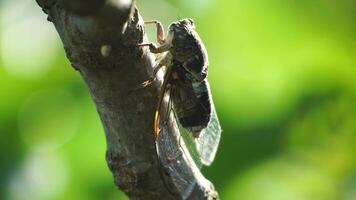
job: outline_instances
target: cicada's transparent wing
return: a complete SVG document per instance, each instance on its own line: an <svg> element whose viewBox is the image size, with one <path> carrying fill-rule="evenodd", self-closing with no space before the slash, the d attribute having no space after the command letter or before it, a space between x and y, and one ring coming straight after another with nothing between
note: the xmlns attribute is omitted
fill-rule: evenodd
<svg viewBox="0 0 356 200"><path fill-rule="evenodd" d="M172 92L172 87L168 87L168 83L172 77L172 70L173 66L168 63L166 63L167 68L165 73L158 104L154 125L154 130L156 142L156 150L161 169L160 172L162 177L165 181L167 189L181 198L179 199L187 199L190 195L196 186L198 178L197 177L199 170L194 164L193 160L188 152L185 152L187 148L183 140L180 140L180 134L173 110L172 100L171 96Z"/></svg>
<svg viewBox="0 0 356 200"><path fill-rule="evenodd" d="M158 122L159 128L159 132L156 144L157 155L159 160L164 173L161 173L165 181L167 188L173 193L179 195L183 199L187 199L197 185L197 179L202 180L202 177L196 177L200 175L199 169L202 165L202 163L208 165L213 161L220 138L220 126L214 108L211 114L211 119L208 124L207 128L202 131L198 139L193 138L193 134L182 126L173 108L171 95L172 93L172 86L170 89L166 88L166 84L164 84L163 91L168 90L169 92L162 93L160 100L162 103L159 107L159 118ZM207 89L209 94L209 99L212 103L209 86L206 80L204 85ZM165 79L171 77L166 74ZM166 73L170 73L169 69ZM211 145L210 147L203 145ZM178 131L171 131L173 130L180 130Z"/></svg>
<svg viewBox="0 0 356 200"><path fill-rule="evenodd" d="M162 168L161 172L163 171L162 175L165 181L168 190L175 194L179 195L183 199L187 199L190 195L196 185L196 178L192 170L192 165L194 162L190 156L188 152L183 152L186 147L184 141L180 139L180 133L177 131L177 135L173 135L172 130L178 130L178 125L173 111L170 107L169 102L169 96L166 95L166 99L163 104L161 112L162 114L160 118L159 123L160 133L157 139L156 148L158 157Z"/></svg>
<svg viewBox="0 0 356 200"><path fill-rule="evenodd" d="M209 122L207 128L203 129L198 138L195 140L198 154L199 154L201 163L208 166L212 163L215 158L215 157L217 151L221 136L221 132L222 132L215 108L211 95L210 94L211 110L211 117Z"/></svg>
<svg viewBox="0 0 356 200"><path fill-rule="evenodd" d="M198 151L197 144L195 140L195 139L190 131L182 126L183 125L179 124L178 118L176 118L180 132L182 139L183 139L188 150L190 155L194 161L197 167L201 169L202 165L201 157Z"/></svg>

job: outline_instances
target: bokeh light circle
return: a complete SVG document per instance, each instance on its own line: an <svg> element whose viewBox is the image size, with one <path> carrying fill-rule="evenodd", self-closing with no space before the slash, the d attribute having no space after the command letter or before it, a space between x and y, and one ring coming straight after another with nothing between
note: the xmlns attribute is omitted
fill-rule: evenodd
<svg viewBox="0 0 356 200"><path fill-rule="evenodd" d="M52 152L50 153L36 151L31 153L26 159L23 166L15 173L12 179L9 183L8 195L9 199L17 200L21 200L25 199L30 200L43 200L52 199L62 193L65 189L68 182L68 172L66 164L62 158L62 157Z"/></svg>
<svg viewBox="0 0 356 200"><path fill-rule="evenodd" d="M58 37L54 27L49 24L44 22L46 17L39 8L34 7L28 2L23 2L24 5L19 6L21 3L13 1L7 1L0 10L5 12L0 12L0 55L1 55L5 70L10 74L22 78L38 78L45 74L53 65L60 46Z"/></svg>

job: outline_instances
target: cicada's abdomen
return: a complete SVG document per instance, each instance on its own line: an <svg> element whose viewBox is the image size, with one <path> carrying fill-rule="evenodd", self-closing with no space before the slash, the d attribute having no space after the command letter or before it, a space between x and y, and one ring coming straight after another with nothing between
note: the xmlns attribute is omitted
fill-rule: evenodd
<svg viewBox="0 0 356 200"><path fill-rule="evenodd" d="M199 137L200 132L205 128L206 128L210 120L211 112L211 105L209 96L210 92L207 86L207 80L199 82L190 80L189 75L191 75L182 68L178 66L173 66L174 72L177 75L173 81L171 98L173 98L173 103L175 110L177 116L181 125L192 132L194 137Z"/></svg>

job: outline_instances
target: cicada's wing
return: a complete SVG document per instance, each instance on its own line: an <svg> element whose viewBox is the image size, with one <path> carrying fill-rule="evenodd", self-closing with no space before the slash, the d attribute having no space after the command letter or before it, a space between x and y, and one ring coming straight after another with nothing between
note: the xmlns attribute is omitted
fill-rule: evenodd
<svg viewBox="0 0 356 200"><path fill-rule="evenodd" d="M190 195L196 185L194 174L191 170L191 164L192 160L187 153L182 153L181 147L185 146L184 141L180 141L180 136L176 136L171 134L172 126L177 128L177 124L173 121L174 124L167 124L164 120L160 120L160 133L156 145L157 153L163 170L159 170L162 172L163 171L162 175L165 181L167 189L172 193L179 195L183 199L187 199ZM169 116L173 118L173 115ZM171 122L173 120L168 120Z"/></svg>
<svg viewBox="0 0 356 200"><path fill-rule="evenodd" d="M188 153L182 153L186 148L184 141L180 140L180 133L171 130L178 130L178 125L172 108L171 89L168 89L164 83L163 91L163 92L160 98L160 106L158 106L159 112L158 127L159 134L157 134L156 147L157 155L161 166L163 170L160 170L162 177L165 181L168 190L178 195L183 199L187 199L196 185L196 178L192 170L193 160ZM164 82L166 82L170 78L170 74L166 74ZM169 70L165 73L169 73L171 71ZM176 136L172 133L178 134ZM170 92L166 92L167 89Z"/></svg>
<svg viewBox="0 0 356 200"><path fill-rule="evenodd" d="M200 155L198 151L197 144L195 140L195 139L190 131L182 126L179 122L178 117L176 119L178 124L179 130L182 138L188 150L190 155L198 168L201 168L202 166L201 156Z"/></svg>
<svg viewBox="0 0 356 200"><path fill-rule="evenodd" d="M209 84L207 80L204 80L205 86L208 93L211 108L210 119L207 127L202 130L197 138L193 137L194 134L189 131L189 130L185 128L179 123L178 124L182 138L184 139L185 143L189 150L190 154L198 167L201 168L203 164L209 166L213 161L215 157L220 140L221 134L221 129L219 121L216 113L215 108L210 90Z"/></svg>
<svg viewBox="0 0 356 200"><path fill-rule="evenodd" d="M170 92L163 92L160 98L159 114L158 127L159 125L156 143L156 148L159 161L163 170L161 174L166 183L167 189L173 193L178 195L183 199L187 199L197 185L196 180L199 180L196 176L200 174L199 169L203 164L210 164L214 158L220 137L220 127L217 119L216 114L212 117L208 126L204 132L201 132L200 139L194 139L193 134L181 126L178 118L172 106L172 96L175 92L172 93L172 87L167 87L164 83L163 91L167 90ZM206 86L210 95L209 85L206 81ZM205 148L203 144L212 145L211 147ZM169 77L171 76L165 76L165 81L167 81ZM169 70L167 70L166 75L169 75ZM171 130L179 130L179 132L175 131ZM211 122L214 122L212 127ZM215 126L219 127L217 130ZM176 87L180 87L177 84ZM216 131L212 133L211 131Z"/></svg>
<svg viewBox="0 0 356 200"><path fill-rule="evenodd" d="M210 100L211 104L211 117L207 127L203 129L198 138L195 140L198 154L199 154L200 158L202 164L208 166L212 163L215 158L215 156L217 151L221 136L221 132L222 132L220 125L215 108L211 95L209 95ZM208 82L207 84L210 94L210 88Z"/></svg>

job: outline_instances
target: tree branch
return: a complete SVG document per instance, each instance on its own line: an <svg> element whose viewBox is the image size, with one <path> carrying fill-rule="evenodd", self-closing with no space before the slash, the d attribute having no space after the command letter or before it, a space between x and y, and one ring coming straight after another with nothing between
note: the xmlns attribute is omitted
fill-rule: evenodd
<svg viewBox="0 0 356 200"><path fill-rule="evenodd" d="M150 77L154 63L154 57L147 48L139 48L135 45L147 41L144 31L142 19L134 8L131 1L123 0L36 0L48 15L48 20L53 22L62 40L66 54L73 67L80 72L88 87L96 106L105 130L107 145L107 153L106 157L108 165L114 177L116 185L132 199L217 199L218 195L211 183L205 179L189 155L184 144L178 147L179 133L176 127L162 124L162 129L166 132L159 139L157 147L163 158L158 160L152 133L153 119L159 87L159 82L155 82L152 86L142 89L137 89L143 81ZM172 164L165 164L167 156L171 156ZM175 124L172 116L169 124ZM173 154L178 156L172 157Z"/></svg>

